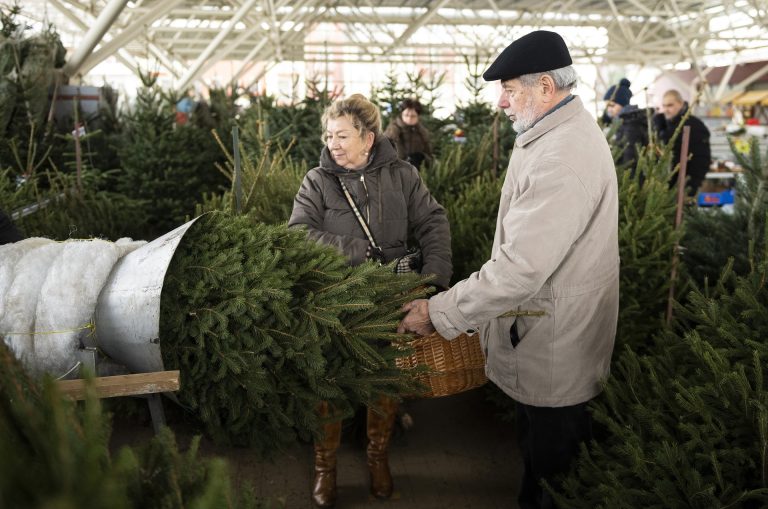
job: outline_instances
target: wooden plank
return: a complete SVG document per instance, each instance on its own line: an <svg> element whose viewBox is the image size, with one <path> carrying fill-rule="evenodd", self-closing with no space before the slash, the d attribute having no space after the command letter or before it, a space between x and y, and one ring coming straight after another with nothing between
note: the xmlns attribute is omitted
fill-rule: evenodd
<svg viewBox="0 0 768 509"><path fill-rule="evenodd" d="M96 394L100 398L104 398L165 392L170 392L178 390L180 385L179 376L179 370L158 372L100 377L93 378L93 382ZM86 380L82 379L62 380L57 382L59 389L65 397L77 400L85 399Z"/></svg>

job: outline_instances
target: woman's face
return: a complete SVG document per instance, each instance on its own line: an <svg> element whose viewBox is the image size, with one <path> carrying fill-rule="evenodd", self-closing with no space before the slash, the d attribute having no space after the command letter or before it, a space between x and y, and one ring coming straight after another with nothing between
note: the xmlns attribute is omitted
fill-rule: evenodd
<svg viewBox="0 0 768 509"><path fill-rule="evenodd" d="M404 124L408 125L413 126L419 123L419 115L414 108L406 108L401 114L401 118Z"/></svg>
<svg viewBox="0 0 768 509"><path fill-rule="evenodd" d="M365 166L368 160L370 150L373 144L374 135L370 132L361 137L348 116L343 116L333 119L328 119L325 134L326 144L334 161L340 166L347 169L359 169Z"/></svg>

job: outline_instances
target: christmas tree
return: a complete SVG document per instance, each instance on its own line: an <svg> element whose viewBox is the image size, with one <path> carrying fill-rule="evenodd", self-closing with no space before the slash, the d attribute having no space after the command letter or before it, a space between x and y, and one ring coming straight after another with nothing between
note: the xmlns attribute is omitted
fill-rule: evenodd
<svg viewBox="0 0 768 509"><path fill-rule="evenodd" d="M676 208L676 189L669 189L668 183L671 154L670 147L660 152L650 147L641 147L638 153L638 162L634 174L627 169L618 168L619 206L620 302L616 346L617 353L625 344L642 351L651 335L663 326L668 302L675 245L683 234L674 227ZM679 290L681 285L675 280ZM621 154L614 151L615 157Z"/></svg>
<svg viewBox="0 0 768 509"><path fill-rule="evenodd" d="M607 384L605 394L593 405L593 415L608 431L607 437L585 449L558 497L561 506L578 508L651 507L667 508L764 507L768 502L765 474L767 470L768 419L767 394L765 385L768 348L763 339L768 331L768 295L765 284L768 268L764 244L763 251L752 260L752 271L739 277L727 266L711 296L697 290L691 293L688 304L680 310L690 327L666 331L649 341L648 355L640 355L627 347L614 366L614 374Z"/></svg>
<svg viewBox="0 0 768 509"><path fill-rule="evenodd" d="M233 492L225 464L220 460L198 458L198 438L194 439L187 452L180 453L170 430L165 428L158 437L138 449L123 448L113 457L109 450L110 427L94 394L90 393L82 406L63 399L52 380L32 381L4 343L0 340L0 507L11 509L59 508L120 509L180 509L193 506L200 509L229 508L256 509L264 506L250 495L247 489L237 496Z"/></svg>
<svg viewBox="0 0 768 509"><path fill-rule="evenodd" d="M737 179L735 189L735 201L732 213L725 212L718 208L692 210L687 219L686 235L683 241L685 248L683 255L689 273L694 283L700 285L717 280L719 272L729 259L733 259L734 270L738 273L745 273L749 268L749 242L761 243L768 208L768 197L765 190L768 185L768 157L761 154L757 138L750 139L748 152L744 153L736 149L731 139L731 149L737 161L743 169L742 178Z"/></svg>
<svg viewBox="0 0 768 509"><path fill-rule="evenodd" d="M226 182L214 165L221 159L213 137L209 132L190 123L183 125L175 125L172 107L175 101L156 86L156 77L146 74L141 76L145 86L137 90L136 106L124 119L124 128L118 152L122 168L117 177L116 189L127 197L146 201L149 218L145 238L161 235L183 223L186 217L194 212L196 204L204 194L223 188Z"/></svg>
<svg viewBox="0 0 768 509"><path fill-rule="evenodd" d="M289 152L275 145L268 143L258 151L258 155L248 152L242 144L238 145L241 163L239 182L235 177L235 159L223 141L216 135L216 139L226 158L226 164L216 166L231 183L230 190L222 194L212 194L204 196L203 202L196 208L196 216L204 212L217 210L233 213L247 214L253 221L271 224L282 223L289 218L292 210L294 197L301 184L307 169L303 163L298 163L290 157ZM238 205L238 194L241 198Z"/></svg>
<svg viewBox="0 0 768 509"><path fill-rule="evenodd" d="M213 213L198 220L186 234L174 256L165 279L161 309L161 349L166 369L180 369L182 384L178 400L200 419L209 435L221 442L252 446L259 454L268 455L300 438L308 439L318 431L319 418L315 411L320 401L328 401L343 415L350 415L356 405L373 401L378 394L396 395L417 392L415 379L396 368L394 360L399 351L392 343L404 339L395 332L402 304L424 293L410 291L427 280L417 275L395 275L390 268L368 263L352 268L336 250L307 239L304 230L255 223L247 217Z"/></svg>

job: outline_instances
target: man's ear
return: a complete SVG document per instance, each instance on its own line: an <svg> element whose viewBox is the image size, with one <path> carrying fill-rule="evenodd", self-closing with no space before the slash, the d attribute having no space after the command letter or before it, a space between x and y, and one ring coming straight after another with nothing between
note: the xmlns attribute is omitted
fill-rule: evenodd
<svg viewBox="0 0 768 509"><path fill-rule="evenodd" d="M549 102L553 100L557 90L553 78L547 74L543 74L540 79L540 84L542 88L543 95L545 99L545 102Z"/></svg>

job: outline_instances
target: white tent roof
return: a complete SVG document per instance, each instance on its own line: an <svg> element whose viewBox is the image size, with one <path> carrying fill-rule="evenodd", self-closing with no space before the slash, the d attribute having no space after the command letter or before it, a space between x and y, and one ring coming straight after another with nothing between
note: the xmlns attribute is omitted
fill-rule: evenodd
<svg viewBox="0 0 768 509"><path fill-rule="evenodd" d="M267 66L285 60L327 62L331 61L453 63L475 55L489 59L516 37L538 27L559 31L567 41L575 60L579 63L659 66L689 61L701 76L707 66L763 59L768 55L768 0L536 0L340 0L336 1L302 0L25 0L24 7L40 19L65 18L84 34L68 61L67 73L84 75L105 58L115 55L125 64L135 67L136 58L157 61L174 76L180 89L191 83L221 59L239 62L235 77L256 63Z"/></svg>

